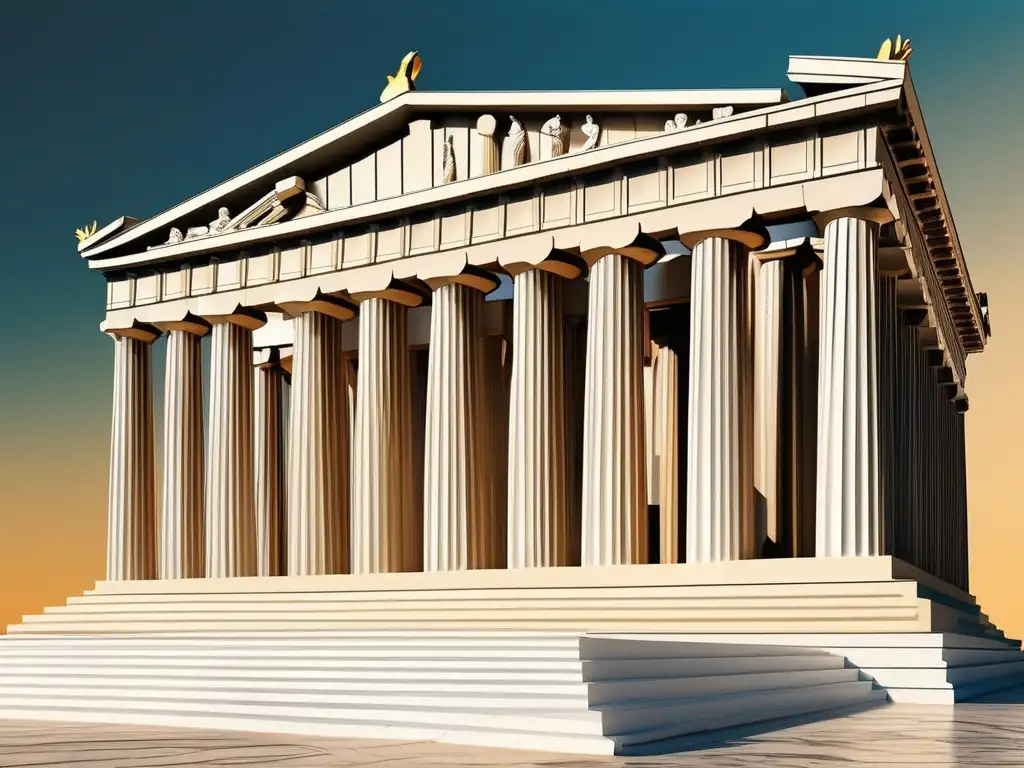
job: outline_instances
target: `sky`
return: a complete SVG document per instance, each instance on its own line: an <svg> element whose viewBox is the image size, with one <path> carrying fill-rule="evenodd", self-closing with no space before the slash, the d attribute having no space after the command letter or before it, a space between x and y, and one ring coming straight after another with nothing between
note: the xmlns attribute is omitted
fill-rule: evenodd
<svg viewBox="0 0 1024 768"><path fill-rule="evenodd" d="M1019 78L1024 69L1024 4L1016 0L863 2L804 0L688 2L684 0L470 2L343 2L339 0L178 0L168 3L115 0L10 1L0 16L0 426L0 627L87 589L103 576L113 348L97 328L104 312L104 281L77 256L74 230L95 220L102 226L123 214L145 219L371 107L406 50L418 49L425 65L416 86L424 90L586 90L785 86L794 98L801 92L784 77L789 54L873 56L884 38L900 33L913 39L912 75L976 289L989 292L994 335L987 351L969 359L968 467L972 588L993 620L1018 637L1024 634L1024 603L1018 599L1024 526L1016 480L1022 469L1024 429L1024 269L1017 226L1024 210L1024 113Z"/></svg>

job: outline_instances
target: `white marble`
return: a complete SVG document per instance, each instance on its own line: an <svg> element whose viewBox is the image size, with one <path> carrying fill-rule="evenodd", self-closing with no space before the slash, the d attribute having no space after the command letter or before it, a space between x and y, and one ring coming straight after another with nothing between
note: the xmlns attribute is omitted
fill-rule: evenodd
<svg viewBox="0 0 1024 768"><path fill-rule="evenodd" d="M257 369L254 376L254 429L255 497L257 552L257 576L283 576L284 558L283 554L284 532L284 449L283 396L284 374L278 365L270 365Z"/></svg>

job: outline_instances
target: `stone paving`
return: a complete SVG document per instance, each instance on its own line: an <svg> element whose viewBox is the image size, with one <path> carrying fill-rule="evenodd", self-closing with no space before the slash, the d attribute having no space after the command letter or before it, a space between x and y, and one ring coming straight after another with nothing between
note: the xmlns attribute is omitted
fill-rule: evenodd
<svg viewBox="0 0 1024 768"><path fill-rule="evenodd" d="M393 742L151 727L11 721L0 721L0 768L33 768L37 766L73 766L77 768L161 768L175 766L242 766L305 768L368 766L396 768L460 768L470 766L493 766L499 768L671 768L745 768L749 767L808 768L820 766L924 766L928 768L1024 766L1024 687L956 707L883 706L836 718L732 738L674 754L645 757L597 757L465 747L426 742Z"/></svg>

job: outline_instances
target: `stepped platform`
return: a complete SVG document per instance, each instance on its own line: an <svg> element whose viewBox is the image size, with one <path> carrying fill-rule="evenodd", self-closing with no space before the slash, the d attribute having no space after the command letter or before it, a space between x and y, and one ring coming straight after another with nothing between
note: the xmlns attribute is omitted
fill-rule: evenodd
<svg viewBox="0 0 1024 768"><path fill-rule="evenodd" d="M946 704L1024 682L1024 653L989 621L971 597L890 557L442 573L101 583L85 594L15 625L0 640L0 718L190 726L316 735L411 739L592 754L648 753L680 738L795 717L829 717L889 701Z"/></svg>

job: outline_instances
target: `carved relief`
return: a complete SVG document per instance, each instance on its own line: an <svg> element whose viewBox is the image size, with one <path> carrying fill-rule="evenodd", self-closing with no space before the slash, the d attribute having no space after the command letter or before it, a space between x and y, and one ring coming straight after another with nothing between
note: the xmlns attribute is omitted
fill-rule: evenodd
<svg viewBox="0 0 1024 768"><path fill-rule="evenodd" d="M717 107L713 109L712 118L714 120L725 118L732 116L734 110L733 106L725 106L723 107Z"/></svg>
<svg viewBox="0 0 1024 768"><path fill-rule="evenodd" d="M300 177L291 177L278 182L273 189L234 218L230 217L229 211L225 206L219 209L217 219L206 226L192 227L183 235L181 229L177 227L172 228L167 241L157 246L150 246L148 250L182 242L249 228L270 225L287 219L300 218L322 212L326 209L321 200L313 194L306 191L305 182Z"/></svg>
<svg viewBox="0 0 1024 768"><path fill-rule="evenodd" d="M568 126L563 125L559 114L543 124L541 130L542 134L549 136L551 140L551 158L562 156L568 152L568 137L569 131Z"/></svg>
<svg viewBox="0 0 1024 768"><path fill-rule="evenodd" d="M457 177L456 159L454 151L453 136L449 134L443 146L442 156L443 178L443 183L447 184L455 181Z"/></svg>
<svg viewBox="0 0 1024 768"><path fill-rule="evenodd" d="M587 151L597 146L600 135L600 127L594 121L591 115L588 114L585 119L585 123L580 127L587 139L581 148L581 151Z"/></svg>
<svg viewBox="0 0 1024 768"><path fill-rule="evenodd" d="M230 215L229 210L225 207L221 207L218 212L218 218L207 226L194 227L187 230L185 234L185 239L189 240L223 232L230 222Z"/></svg>
<svg viewBox="0 0 1024 768"><path fill-rule="evenodd" d="M514 116L510 116L511 124L508 135L512 143L512 149L513 167L518 167L527 163L527 135L521 123Z"/></svg>
<svg viewBox="0 0 1024 768"><path fill-rule="evenodd" d="M674 119L667 120L664 127L665 132L671 132L684 129L687 125L688 117L685 113L679 113L675 115Z"/></svg>

